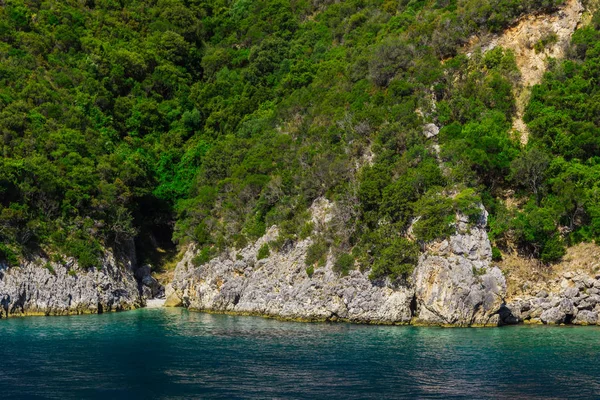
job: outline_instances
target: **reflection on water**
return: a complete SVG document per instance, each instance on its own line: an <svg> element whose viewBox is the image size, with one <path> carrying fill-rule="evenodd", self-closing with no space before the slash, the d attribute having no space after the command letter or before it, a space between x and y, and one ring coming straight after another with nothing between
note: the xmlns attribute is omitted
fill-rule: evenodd
<svg viewBox="0 0 600 400"><path fill-rule="evenodd" d="M480 329L457 329L294 323L250 317L237 317L196 313L175 309L155 309L94 316L13 319L0 321L1 398L25 398L35 396L43 398L310 398L512 398L600 398L600 329L593 327L520 327Z"/></svg>

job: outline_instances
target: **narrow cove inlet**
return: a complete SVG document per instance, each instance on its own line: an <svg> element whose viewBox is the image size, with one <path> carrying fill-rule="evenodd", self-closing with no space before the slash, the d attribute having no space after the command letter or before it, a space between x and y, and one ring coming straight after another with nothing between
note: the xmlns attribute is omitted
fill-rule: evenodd
<svg viewBox="0 0 600 400"><path fill-rule="evenodd" d="M600 393L600 352L598 327L513 326L500 328L427 328L407 326L373 326L337 323L307 323L285 322L257 317L242 317L191 312L184 309L157 308L86 316L14 318L0 321L1 398L77 399L86 398L130 399L245 398L349 399L354 398L504 398L508 399L555 398L596 398Z"/></svg>

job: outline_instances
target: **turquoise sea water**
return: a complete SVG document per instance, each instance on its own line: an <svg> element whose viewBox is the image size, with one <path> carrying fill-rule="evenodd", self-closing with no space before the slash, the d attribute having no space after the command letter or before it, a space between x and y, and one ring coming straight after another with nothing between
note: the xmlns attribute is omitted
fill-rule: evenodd
<svg viewBox="0 0 600 400"><path fill-rule="evenodd" d="M0 320L0 399L45 398L68 399L93 398L122 399L253 398L303 398L307 399L394 398L600 398L600 329L593 327L564 327L528 326L482 329L456 329L297 323L277 321L255 317L238 317L195 313L177 309L153 309L91 316L46 317Z"/></svg>

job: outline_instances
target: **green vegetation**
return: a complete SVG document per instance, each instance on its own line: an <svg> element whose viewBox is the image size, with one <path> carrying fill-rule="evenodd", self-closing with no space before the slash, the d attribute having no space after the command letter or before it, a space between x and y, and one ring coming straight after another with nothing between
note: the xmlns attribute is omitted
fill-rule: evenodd
<svg viewBox="0 0 600 400"><path fill-rule="evenodd" d="M353 255L346 253L341 253L338 257L335 263L334 262L333 270L343 276L348 275L350 271L354 268L355 261Z"/></svg>
<svg viewBox="0 0 600 400"><path fill-rule="evenodd" d="M393 279L410 274L413 270L418 260L419 250L418 246L404 238L393 238L384 248L379 251L380 256L375 260L370 277L370 279L376 279L385 276L389 276Z"/></svg>
<svg viewBox="0 0 600 400"><path fill-rule="evenodd" d="M502 254L500 250L496 247L492 247L492 260L495 261L501 261L502 259Z"/></svg>
<svg viewBox="0 0 600 400"><path fill-rule="evenodd" d="M329 249L328 245L323 238L319 237L308 247L306 258L305 257L305 262L307 266L314 266L315 264L324 265L326 261L327 253Z"/></svg>
<svg viewBox="0 0 600 400"><path fill-rule="evenodd" d="M259 249L257 255L257 259L259 260L264 259L269 257L270 253L269 245L268 243L264 243Z"/></svg>
<svg viewBox="0 0 600 400"><path fill-rule="evenodd" d="M17 258L41 250L76 257L81 268L98 268L102 247L122 248L134 241L142 259L159 247L168 254L176 244L196 243L199 253L193 263L201 266L227 247L242 247L263 235L270 226L279 225L280 238L273 242L272 251L314 234L306 209L322 195L336 202L335 231L316 238L307 258L307 273L333 249L332 254L351 252L361 270L372 268L373 278L408 274L418 259L419 245L406 237L411 227L417 241L424 242L452 234L457 211L474 223L480 216L480 201L490 213L490 235L500 249L514 239L521 250L547 261L557 260L571 242L600 238L598 70L598 30L596 25L577 31L569 60L554 63L543 84L535 88L525 117L533 137L525 150L510 133L515 104L511 87L518 74L513 54L500 48L468 58L458 50L473 33L499 32L525 13L550 11L564 1L462 0L426 1L367 0L332 1L278 0L144 0L112 1L5 0L0 18L0 261L17 264ZM422 133L422 124L435 120L441 127L439 156ZM516 210L503 206L506 191L513 190L525 206ZM341 274L352 267L347 254L335 263Z"/></svg>
<svg viewBox="0 0 600 400"><path fill-rule="evenodd" d="M534 44L534 50L538 53L542 52L549 46L556 43L558 41L558 37L555 33L551 33L546 35L539 40Z"/></svg>
<svg viewBox="0 0 600 400"><path fill-rule="evenodd" d="M52 263L47 262L46 264L45 262L44 268L46 268L52 275L56 275L56 273L54 267L50 264Z"/></svg>
<svg viewBox="0 0 600 400"><path fill-rule="evenodd" d="M307 267L305 271L306 271L306 274L310 277L312 277L314 273L314 267L315 266L311 265Z"/></svg>

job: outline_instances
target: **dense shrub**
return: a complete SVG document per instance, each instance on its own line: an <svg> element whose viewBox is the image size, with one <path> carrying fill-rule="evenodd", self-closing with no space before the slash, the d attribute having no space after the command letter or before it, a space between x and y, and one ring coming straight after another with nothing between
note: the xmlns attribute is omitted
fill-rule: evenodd
<svg viewBox="0 0 600 400"><path fill-rule="evenodd" d="M269 245L268 243L264 243L259 249L257 253L257 260L268 258L270 254L270 250Z"/></svg>
<svg viewBox="0 0 600 400"><path fill-rule="evenodd" d="M355 262L354 258L351 254L345 253L341 253L338 257L335 263L334 262L333 270L343 276L348 275L349 271L354 268L354 262Z"/></svg>
<svg viewBox="0 0 600 400"><path fill-rule="evenodd" d="M326 260L326 256L329 249L328 244L321 238L319 238L309 246L307 252L305 260L305 264L308 266L313 266L316 264L323 264Z"/></svg>
<svg viewBox="0 0 600 400"><path fill-rule="evenodd" d="M408 275L412 272L418 261L419 251L419 247L413 243L404 238L396 238L385 248L381 252L375 261L370 275L370 279L376 279L384 276L388 276L393 279Z"/></svg>

